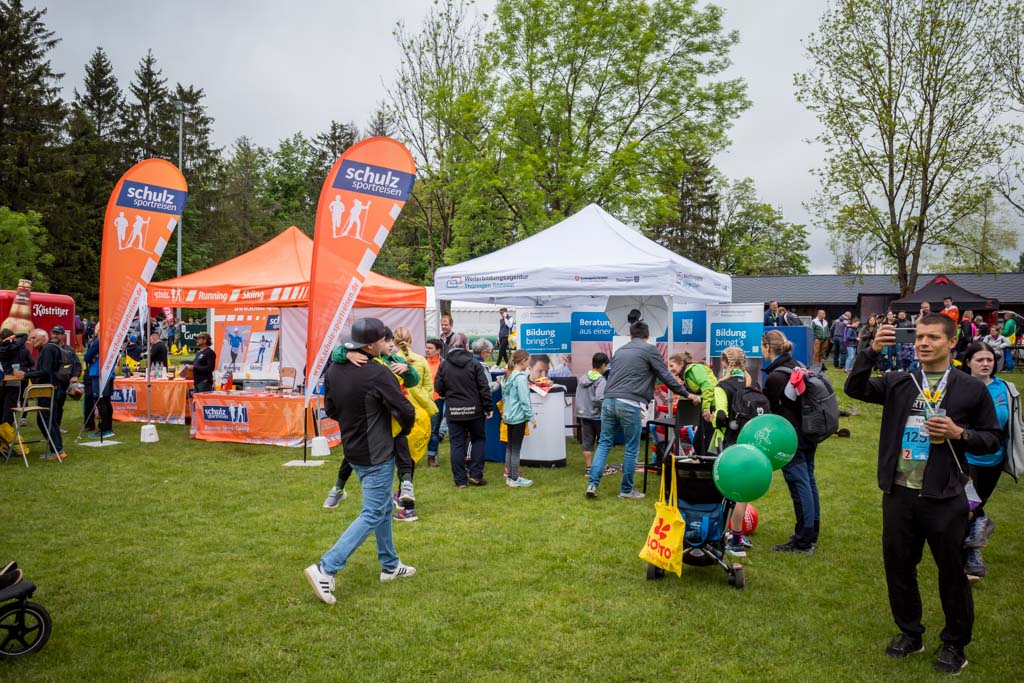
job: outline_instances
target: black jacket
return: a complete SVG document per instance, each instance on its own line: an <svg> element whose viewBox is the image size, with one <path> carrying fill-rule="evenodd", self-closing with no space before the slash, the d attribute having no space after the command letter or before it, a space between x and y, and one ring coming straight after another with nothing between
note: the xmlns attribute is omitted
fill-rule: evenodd
<svg viewBox="0 0 1024 683"><path fill-rule="evenodd" d="M438 369L438 375L434 380L434 390L445 399L445 415L448 420L467 421L479 418L492 411L492 401L489 385L490 380L481 363L476 360L470 352L464 349L452 349Z"/></svg>
<svg viewBox="0 0 1024 683"><path fill-rule="evenodd" d="M50 341L41 347L34 368L26 373L26 379L31 380L36 383L56 384L55 375L62 362L62 353L60 348L54 341Z"/></svg>
<svg viewBox="0 0 1024 683"><path fill-rule="evenodd" d="M942 444L931 445L921 493L925 497L943 499L961 495L966 478L961 474L969 469L964 452L989 453L999 450L1001 433L993 402L985 385L976 378L954 368L948 378L945 394L940 405L956 424L969 430L964 441L948 441ZM882 377L872 378L871 374L879 354L869 347L857 356L845 386L845 391L849 397L883 406L879 437L877 474L879 489L891 493L901 453L903 429L920 392L909 372L889 372ZM919 373L916 381L922 381Z"/></svg>
<svg viewBox="0 0 1024 683"><path fill-rule="evenodd" d="M395 440L392 430L392 416L398 423L403 435L409 433L415 420L415 409L403 393L397 379L388 367L372 360L359 367L352 363L331 363L325 374L325 407L327 415L339 423L345 458L354 465L369 466L384 463L395 456ZM349 355L363 351L350 351Z"/></svg>
<svg viewBox="0 0 1024 683"><path fill-rule="evenodd" d="M13 372L12 364L19 363L20 352L20 348L23 348L23 344L20 344L16 338L10 341L0 342L0 366L6 376Z"/></svg>
<svg viewBox="0 0 1024 683"><path fill-rule="evenodd" d="M210 346L197 351L193 364L193 381L197 384L202 381L213 382L213 374L216 369L216 354Z"/></svg>
<svg viewBox="0 0 1024 683"><path fill-rule="evenodd" d="M149 359L150 365L160 365L166 367L168 359L168 352L166 344L162 342L157 342L151 346L149 353Z"/></svg>
<svg viewBox="0 0 1024 683"><path fill-rule="evenodd" d="M790 379L790 375L783 372L773 372L778 368L783 367L794 368L799 367L789 352L777 356L766 369L767 376L764 387L764 394L770 402L772 413L784 416L799 432L801 425L801 413L798 401L791 400L784 395L784 390Z"/></svg>

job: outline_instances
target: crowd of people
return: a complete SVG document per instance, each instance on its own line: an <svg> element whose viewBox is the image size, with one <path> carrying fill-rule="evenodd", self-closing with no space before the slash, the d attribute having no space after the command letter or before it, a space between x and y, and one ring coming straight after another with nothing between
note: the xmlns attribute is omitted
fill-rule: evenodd
<svg viewBox="0 0 1024 683"><path fill-rule="evenodd" d="M941 314L922 309L915 321L897 313L869 317L865 326L847 313L830 324L821 310L812 322L815 360L825 359L836 337L844 354L835 356L835 367L850 367L844 391L851 397L883 406L878 452L878 484L883 492L883 556L891 610L899 632L884 653L891 657L905 657L923 650L920 595L915 575L927 542L939 571L939 590L946 622L933 666L940 671L957 674L966 664L965 648L971 639L974 610L970 584L987 574L981 554L995 526L985 509L1012 448L1024 448L1008 441L1010 421L1020 422L1019 396L1012 385L996 377L1002 353L988 341L992 335L968 313L953 316L949 301ZM479 340L471 346L466 336L453 330L451 316L441 317L441 337L427 341L425 359L410 351L405 329L392 332L373 318L356 321L351 340L331 358L326 385L328 414L340 423L346 459L324 506L332 509L343 499L346 474L355 471L363 483L363 509L333 547L304 572L319 599L334 603L335 576L370 532L376 535L382 582L413 575L416 570L399 559L392 536L392 521L416 520L412 482L415 463L425 456L429 465L437 467L438 447L447 427L453 483L458 488L484 485L485 422L498 408L491 399L495 386L489 371L490 342ZM822 531L821 505L815 473L816 440L804 433L801 397L793 378L802 365L792 357L793 344L775 327L797 323L774 301L765 313L766 327L761 343L765 365L763 394L748 371L746 354L735 346L722 351L718 374L686 354L673 354L666 364L643 319L631 323L630 340L612 355L594 354L591 370L578 378L576 403L587 475L586 498L596 498L617 431L626 438L618 497L628 499L644 498L633 481L645 416L656 390L693 403L701 417L685 438L694 452L714 454L736 442L749 393L791 424L797 433L797 452L783 470L795 514L791 538L774 546L776 551L813 555ZM544 377L549 359L511 350L503 383L502 418L506 434L505 483L514 489L534 484L520 473L519 461L524 435L533 420L529 384ZM752 545L742 532L744 505L736 505L725 547L727 553L743 558ZM430 437L409 446L418 410L428 414ZM896 343L896 329L913 328L913 342ZM914 354L906 362L900 346L910 346Z"/></svg>

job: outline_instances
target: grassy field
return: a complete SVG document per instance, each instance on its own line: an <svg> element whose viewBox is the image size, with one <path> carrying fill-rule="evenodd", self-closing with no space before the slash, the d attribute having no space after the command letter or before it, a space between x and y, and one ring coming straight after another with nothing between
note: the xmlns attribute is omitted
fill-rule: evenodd
<svg viewBox="0 0 1024 683"><path fill-rule="evenodd" d="M879 409L841 397L841 406L854 406L860 415L842 420L853 438L833 438L818 449L817 473L823 507L822 540L814 557L773 553L770 544L784 541L792 527L792 507L779 472L768 495L759 502L761 524L746 562L747 589L731 589L722 570L685 567L682 577L647 583L638 553L652 518L652 501L617 500L618 477L604 480L598 500L585 499L579 447L571 443L567 469L527 471L537 485L520 491L501 486L501 464L487 463L487 488L455 490L444 446L441 468L417 470L418 523L396 524L396 543L403 560L419 570L412 578L382 585L371 540L338 577L337 604L328 607L315 599L301 572L330 546L359 509L360 495L353 477L348 498L335 512L320 508L340 461L338 452L321 468L286 468L281 465L302 452L283 448L210 444L188 440L185 427L159 426L160 444L138 444L139 425L115 424L122 445L99 449L75 447L79 404L68 404L68 460L62 465L32 460L28 470L17 460L0 469L0 506L7 518L0 540L0 563L14 557L39 586L36 599L54 615L53 637L40 653L0 664L0 681L377 680L381 681L656 680L932 680L931 659L942 623L933 563L926 551L921 573L928 654L899 662L881 654L896 629L889 618L880 550L880 494L874 482ZM1019 639L1024 630L1024 606L1015 569L1024 554L1020 523L1013 512L1024 500L1021 488L1004 476L988 508L998 527L985 555L990 575L975 588L976 624L966 677L981 681L1021 680Z"/></svg>

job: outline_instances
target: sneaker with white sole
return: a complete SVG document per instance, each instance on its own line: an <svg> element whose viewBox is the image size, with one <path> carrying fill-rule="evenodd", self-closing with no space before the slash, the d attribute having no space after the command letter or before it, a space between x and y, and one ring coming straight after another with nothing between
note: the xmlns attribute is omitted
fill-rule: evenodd
<svg viewBox="0 0 1024 683"><path fill-rule="evenodd" d="M323 505L323 508L328 509L333 509L337 508L340 502L347 499L347 493L344 489L340 489L335 486L330 491Z"/></svg>
<svg viewBox="0 0 1024 683"><path fill-rule="evenodd" d="M401 482L398 499L400 503L411 504L415 502L413 484L411 480L405 480Z"/></svg>
<svg viewBox="0 0 1024 683"><path fill-rule="evenodd" d="M747 555L745 546L740 542L733 542L731 541L726 544L726 552L734 557L743 558Z"/></svg>
<svg viewBox="0 0 1024 683"><path fill-rule="evenodd" d="M396 521L409 522L413 522L418 520L418 515L414 508L409 508L399 507L394 513L393 519Z"/></svg>
<svg viewBox="0 0 1024 683"><path fill-rule="evenodd" d="M335 586L335 578L323 571L319 562L318 562L306 568L304 572L318 599L327 604L335 604L336 599L333 593Z"/></svg>
<svg viewBox="0 0 1024 683"><path fill-rule="evenodd" d="M586 497L593 498L597 497L597 486L593 484L588 484L585 493Z"/></svg>
<svg viewBox="0 0 1024 683"><path fill-rule="evenodd" d="M516 479L506 478L506 485L510 487L517 488L522 488L532 486L534 482L521 476Z"/></svg>
<svg viewBox="0 0 1024 683"><path fill-rule="evenodd" d="M645 493L638 491L635 488L628 492L619 492L618 497L625 499L641 499L645 498Z"/></svg>
<svg viewBox="0 0 1024 683"><path fill-rule="evenodd" d="M380 575L380 580L383 582L391 581L400 578L412 577L417 572L414 567L406 565L399 561L397 566L392 571L382 571Z"/></svg>

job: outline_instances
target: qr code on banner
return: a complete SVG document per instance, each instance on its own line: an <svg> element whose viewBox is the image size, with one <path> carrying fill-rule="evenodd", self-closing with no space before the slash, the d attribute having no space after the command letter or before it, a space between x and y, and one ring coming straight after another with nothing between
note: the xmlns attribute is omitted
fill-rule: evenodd
<svg viewBox="0 0 1024 683"><path fill-rule="evenodd" d="M692 318L685 318L681 320L681 335L693 335L693 322L694 322Z"/></svg>

